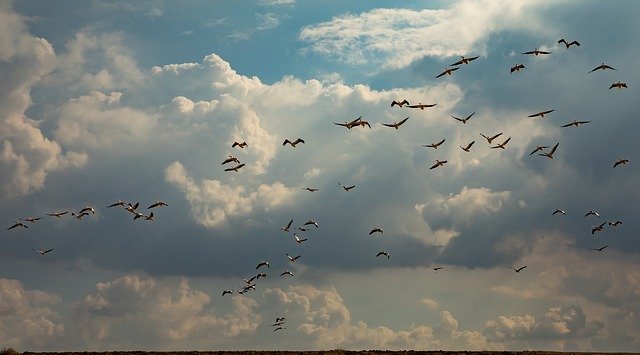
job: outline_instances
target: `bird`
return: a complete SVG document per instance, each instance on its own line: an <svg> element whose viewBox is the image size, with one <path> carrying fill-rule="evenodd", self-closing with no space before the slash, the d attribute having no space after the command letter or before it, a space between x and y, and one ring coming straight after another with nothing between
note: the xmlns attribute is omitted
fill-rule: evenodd
<svg viewBox="0 0 640 355"><path fill-rule="evenodd" d="M435 162L429 169L434 169L441 166L444 166L445 163L447 163L447 160L436 160L436 164Z"/></svg>
<svg viewBox="0 0 640 355"><path fill-rule="evenodd" d="M445 139L442 139L442 140L436 143L434 143L426 145L423 144L422 146L425 147L430 147L436 149L445 142Z"/></svg>
<svg viewBox="0 0 640 355"><path fill-rule="evenodd" d="M268 277L268 274L266 273L258 273L255 277L256 281L257 280L260 278L264 278Z"/></svg>
<svg viewBox="0 0 640 355"><path fill-rule="evenodd" d="M289 139L285 139L282 144L284 147L288 142L292 147L296 147L296 145L300 143L304 144L305 142L303 139L299 138L298 138L294 141L290 141Z"/></svg>
<svg viewBox="0 0 640 355"><path fill-rule="evenodd" d="M527 267L526 265L518 268L517 269L512 266L508 267L512 269L517 273L518 273Z"/></svg>
<svg viewBox="0 0 640 355"><path fill-rule="evenodd" d="M420 104L410 105L406 106L409 108L417 108L423 110L426 108L434 107L438 104L426 104L418 103Z"/></svg>
<svg viewBox="0 0 640 355"><path fill-rule="evenodd" d="M269 269L269 262L267 261L261 260L263 261L260 261L258 265L257 265L255 269L258 269L263 266L267 266Z"/></svg>
<svg viewBox="0 0 640 355"><path fill-rule="evenodd" d="M134 214L138 214L137 213L136 209L139 207L139 202L137 202L134 204L128 203L124 209Z"/></svg>
<svg viewBox="0 0 640 355"><path fill-rule="evenodd" d="M564 215L566 215L566 212L564 210L560 209L555 209L555 211L551 214L554 215L560 213Z"/></svg>
<svg viewBox="0 0 640 355"><path fill-rule="evenodd" d="M95 214L95 209L92 207L86 206L88 207L85 207L78 212L80 214L84 213L82 212L88 212L86 213L91 212L93 214Z"/></svg>
<svg viewBox="0 0 640 355"><path fill-rule="evenodd" d="M230 171L238 172L240 168L244 167L246 165L243 163L241 164L240 164L234 167L224 169L225 172Z"/></svg>
<svg viewBox="0 0 640 355"><path fill-rule="evenodd" d="M278 327L273 330L274 332L279 330L283 330L287 328L285 328L280 326Z"/></svg>
<svg viewBox="0 0 640 355"><path fill-rule="evenodd" d="M536 148L528 155L532 155L539 151L543 151L545 149L549 148L549 146L536 146Z"/></svg>
<svg viewBox="0 0 640 355"><path fill-rule="evenodd" d="M276 317L276 323L281 322L287 321L285 320L287 319L283 316L284 317Z"/></svg>
<svg viewBox="0 0 640 355"><path fill-rule="evenodd" d="M77 214L72 212L71 215L76 218L80 220L82 219L82 217L90 215L86 212L85 212Z"/></svg>
<svg viewBox="0 0 640 355"><path fill-rule="evenodd" d="M302 244L304 242L308 240L308 238L301 238L303 239L299 238L294 232L294 237L296 241L298 244Z"/></svg>
<svg viewBox="0 0 640 355"><path fill-rule="evenodd" d="M544 117L544 115L548 114L554 111L554 109L550 109L552 110L540 111L540 112L527 116L532 118L535 117Z"/></svg>
<svg viewBox="0 0 640 355"><path fill-rule="evenodd" d="M343 185L340 183L338 183L340 187L341 186L345 191L349 191L354 188L355 188L355 185L347 186Z"/></svg>
<svg viewBox="0 0 640 355"><path fill-rule="evenodd" d="M524 52L521 54L530 55L536 55L534 56L542 55L546 55L552 53L548 51L543 51L536 48L535 49L531 51Z"/></svg>
<svg viewBox="0 0 640 355"><path fill-rule="evenodd" d="M591 230L592 235L596 232L602 231L606 222L604 222L597 226L592 226L592 232Z"/></svg>
<svg viewBox="0 0 640 355"><path fill-rule="evenodd" d="M362 116L359 116L359 117L351 121L342 123L332 122L336 125L342 126L347 128L350 129L357 124L362 120Z"/></svg>
<svg viewBox="0 0 640 355"><path fill-rule="evenodd" d="M623 223L621 222L623 221L617 220L614 222L609 221L608 223L610 226L614 226L615 227Z"/></svg>
<svg viewBox="0 0 640 355"><path fill-rule="evenodd" d="M385 256L389 259L390 257L390 253L389 253L385 251L381 251L375 256L377 257L382 256L380 255Z"/></svg>
<svg viewBox="0 0 640 355"><path fill-rule="evenodd" d="M7 228L7 230L10 230L18 227L22 227L28 229L28 228L29 227L21 222L16 221L13 225Z"/></svg>
<svg viewBox="0 0 640 355"><path fill-rule="evenodd" d="M231 162L235 162L236 164L240 164L240 163L239 159L231 155L227 155L229 156L223 161L221 165L224 165Z"/></svg>
<svg viewBox="0 0 640 355"><path fill-rule="evenodd" d="M507 143L510 141L511 137L510 137L505 140L505 141L501 143L491 147L493 149L499 148L501 149L505 149Z"/></svg>
<svg viewBox="0 0 640 355"><path fill-rule="evenodd" d="M305 232L309 230L309 228L305 228L301 226L297 227L298 230Z"/></svg>
<svg viewBox="0 0 640 355"><path fill-rule="evenodd" d="M467 58L463 56L461 56L461 60L458 61L450 65L453 66L464 64L468 64L472 61L477 59L480 56L471 57Z"/></svg>
<svg viewBox="0 0 640 355"><path fill-rule="evenodd" d="M290 262L294 262L302 256L303 255L298 255L294 257L293 257L287 253L286 255L288 258Z"/></svg>
<svg viewBox="0 0 640 355"><path fill-rule="evenodd" d="M410 118L408 117L407 117L399 122L395 122L392 124L387 123L383 123L381 124L388 127L392 127L396 129L396 130Z"/></svg>
<svg viewBox="0 0 640 355"><path fill-rule="evenodd" d="M270 325L271 326L275 327L280 326L284 324L284 321L276 321L276 322Z"/></svg>
<svg viewBox="0 0 640 355"><path fill-rule="evenodd" d="M460 146L460 148L466 152L470 152L470 148L474 145L475 141L470 142L466 147L464 147Z"/></svg>
<svg viewBox="0 0 640 355"><path fill-rule="evenodd" d="M311 192L315 192L320 190L317 188L307 187L305 187L300 189L308 191Z"/></svg>
<svg viewBox="0 0 640 355"><path fill-rule="evenodd" d="M474 112L465 118L463 119L456 117L452 115L451 117L457 120L458 121L462 122L463 124L467 124L465 123L476 113L474 110Z"/></svg>
<svg viewBox="0 0 640 355"><path fill-rule="evenodd" d="M360 126L364 128L365 126L371 128L371 126L369 122L365 120L360 120L354 124L353 127Z"/></svg>
<svg viewBox="0 0 640 355"><path fill-rule="evenodd" d="M525 69L526 67L522 64L516 64L515 66L510 68L510 73L517 72L519 72L521 69Z"/></svg>
<svg viewBox="0 0 640 355"><path fill-rule="evenodd" d="M623 165L627 165L625 164L629 163L629 159L624 158L620 158L615 162L613 166L614 168L621 164Z"/></svg>
<svg viewBox="0 0 640 355"><path fill-rule="evenodd" d="M595 216L599 218L600 218L600 216L598 212L591 210L590 210L583 216L586 217L587 217L591 215Z"/></svg>
<svg viewBox="0 0 640 355"><path fill-rule="evenodd" d="M291 275L289 276L294 276L292 272L287 270L287 271L282 272L280 275L280 276Z"/></svg>
<svg viewBox="0 0 640 355"><path fill-rule="evenodd" d="M593 251L599 251L599 252L603 250L609 246L607 245L605 245L599 248L591 248L588 250Z"/></svg>
<svg viewBox="0 0 640 355"><path fill-rule="evenodd" d="M445 267L433 267L429 265L427 265L428 268L432 269L432 270L437 272L437 271L442 269Z"/></svg>
<svg viewBox="0 0 640 355"><path fill-rule="evenodd" d="M139 212L135 212L135 214L133 218L135 220L142 218L143 218L147 217L143 214Z"/></svg>
<svg viewBox="0 0 640 355"><path fill-rule="evenodd" d="M609 89L615 88L620 89L624 88L628 88L627 84L620 81L617 82L610 85Z"/></svg>
<svg viewBox="0 0 640 355"><path fill-rule="evenodd" d="M376 227L372 229L369 233L369 235L372 235L374 233L379 233L383 234L384 233L382 229L378 227Z"/></svg>
<svg viewBox="0 0 640 355"><path fill-rule="evenodd" d="M234 141L232 145L232 149L233 148L237 146L240 148L244 148L248 146L248 145L245 141L241 142Z"/></svg>
<svg viewBox="0 0 640 355"><path fill-rule="evenodd" d="M152 211L149 215L145 216L143 216L145 220L150 221L154 221L154 215Z"/></svg>
<svg viewBox="0 0 640 355"><path fill-rule="evenodd" d="M29 222L34 223L42 218L40 217L29 217L22 219L21 217L20 220Z"/></svg>
<svg viewBox="0 0 640 355"><path fill-rule="evenodd" d="M443 77L441 76L448 75L452 75L453 71L460 69L458 68L460 67L455 67L453 68L446 68L443 72L436 76L436 78Z"/></svg>
<svg viewBox="0 0 640 355"><path fill-rule="evenodd" d="M560 127L568 127L573 126L578 127L579 125L586 124L591 122L590 120L586 121L580 121L574 120L574 121L563 125Z"/></svg>
<svg viewBox="0 0 640 355"><path fill-rule="evenodd" d="M123 207L128 203L122 200L117 200L117 201L106 207L109 208L119 206L123 206Z"/></svg>
<svg viewBox="0 0 640 355"><path fill-rule="evenodd" d="M291 224L292 226L293 219L291 219L288 224L284 227L280 227L280 230L282 230L286 232L289 232L290 230Z"/></svg>
<svg viewBox="0 0 640 355"><path fill-rule="evenodd" d="M222 296L225 296L227 294L233 294L233 290L225 290L222 292Z"/></svg>
<svg viewBox="0 0 640 355"><path fill-rule="evenodd" d="M564 43L567 49L572 45L580 46L580 44L579 42L575 40L571 42L567 42L564 38L561 39L556 42L559 43Z"/></svg>
<svg viewBox="0 0 640 355"><path fill-rule="evenodd" d="M614 70L618 70L608 65L603 62L602 64L596 67L587 73L590 73L599 70L607 70L605 69Z"/></svg>
<svg viewBox="0 0 640 355"><path fill-rule="evenodd" d="M319 225L316 221L312 220L308 220L302 225L314 225L317 229L319 226Z"/></svg>
<svg viewBox="0 0 640 355"><path fill-rule="evenodd" d="M33 251L39 253L39 254L44 256L46 254L52 251L53 249L53 248L45 250L40 250L34 249L32 248Z"/></svg>
<svg viewBox="0 0 640 355"><path fill-rule="evenodd" d="M148 207L147 208L147 209L151 209L157 207L163 207L168 206L168 204L162 201L160 201L156 200L155 202Z"/></svg>
<svg viewBox="0 0 640 355"><path fill-rule="evenodd" d="M493 140L502 135L502 132L499 133L493 136L489 137L484 135L485 134L480 133L480 135L486 139L489 144L491 144Z"/></svg>
<svg viewBox="0 0 640 355"><path fill-rule="evenodd" d="M49 216L51 216L55 217L60 218L64 215L68 213L68 211L63 211L65 212L59 212L45 213Z"/></svg>
<svg viewBox="0 0 640 355"><path fill-rule="evenodd" d="M405 98L403 101L399 101L395 100L392 101L391 106L392 107L396 106L403 107L403 105L409 105L409 103Z"/></svg>
<svg viewBox="0 0 640 355"><path fill-rule="evenodd" d="M553 155L557 148L559 144L559 142L554 145L550 152L546 153L539 153L540 156L544 156L550 159L553 159Z"/></svg>

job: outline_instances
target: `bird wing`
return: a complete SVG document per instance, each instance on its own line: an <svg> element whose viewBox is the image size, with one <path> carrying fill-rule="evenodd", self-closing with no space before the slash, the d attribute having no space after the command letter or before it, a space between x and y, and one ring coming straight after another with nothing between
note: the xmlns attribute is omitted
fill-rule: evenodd
<svg viewBox="0 0 640 355"><path fill-rule="evenodd" d="M572 122L570 123L568 123L561 126L562 127L569 127L575 124Z"/></svg>
<svg viewBox="0 0 640 355"><path fill-rule="evenodd" d="M397 126L399 126L405 123L409 118L410 117L406 117L406 118L397 123Z"/></svg>
<svg viewBox="0 0 640 355"><path fill-rule="evenodd" d="M503 134L502 132L499 133L489 138L486 139L490 140L493 140Z"/></svg>
<svg viewBox="0 0 640 355"><path fill-rule="evenodd" d="M46 253L45 254L50 252L53 251L53 248L46 250L42 253Z"/></svg>
<svg viewBox="0 0 640 355"><path fill-rule="evenodd" d="M474 110L474 112L465 118L465 120L469 120L473 115L475 115L476 112Z"/></svg>
<svg viewBox="0 0 640 355"><path fill-rule="evenodd" d="M438 78L443 76L448 73L446 72L448 71L445 71L440 74L435 77Z"/></svg>
<svg viewBox="0 0 640 355"><path fill-rule="evenodd" d="M559 141L552 149L548 154L549 156L553 155L557 148L559 144Z"/></svg>
<svg viewBox="0 0 640 355"><path fill-rule="evenodd" d="M383 126L391 127L395 127L395 124L392 124L382 123Z"/></svg>
<svg viewBox="0 0 640 355"><path fill-rule="evenodd" d="M466 149L469 149L474 145L475 141L470 142L467 146Z"/></svg>
<svg viewBox="0 0 640 355"><path fill-rule="evenodd" d="M304 145L305 141L303 139L299 138L294 142L294 144L303 143Z"/></svg>
<svg viewBox="0 0 640 355"><path fill-rule="evenodd" d="M436 162L436 163L429 168L429 169L433 169L436 168L441 165L439 162Z"/></svg>
<svg viewBox="0 0 640 355"><path fill-rule="evenodd" d="M450 66L454 66L463 64L465 60L464 58L460 60L450 65Z"/></svg>
<svg viewBox="0 0 640 355"><path fill-rule="evenodd" d="M452 115L451 117L461 122L464 122L464 120L460 118L456 117Z"/></svg>

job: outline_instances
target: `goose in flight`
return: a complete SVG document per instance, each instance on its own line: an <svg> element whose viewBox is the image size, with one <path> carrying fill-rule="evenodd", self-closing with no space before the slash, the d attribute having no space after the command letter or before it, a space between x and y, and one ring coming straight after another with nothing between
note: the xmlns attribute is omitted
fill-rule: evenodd
<svg viewBox="0 0 640 355"><path fill-rule="evenodd" d="M231 162L235 162L236 164L240 164L240 163L239 159L231 155L227 155L229 156L223 161L221 165L224 165Z"/></svg>
<svg viewBox="0 0 640 355"><path fill-rule="evenodd" d="M493 149L499 148L501 149L505 149L507 143L510 141L511 137L509 137L503 142L491 147Z"/></svg>
<svg viewBox="0 0 640 355"><path fill-rule="evenodd" d="M555 109L550 109L552 110L540 111L540 112L527 116L532 118L535 117L541 117L541 118L548 114L555 111L553 110Z"/></svg>
<svg viewBox="0 0 640 355"><path fill-rule="evenodd" d="M403 107L403 105L409 105L409 103L405 98L403 101L399 101L393 100L391 104L391 108L392 107L396 106Z"/></svg>
<svg viewBox="0 0 640 355"><path fill-rule="evenodd" d="M508 267L512 269L517 273L518 273L527 267L526 265L518 268L514 268L513 266Z"/></svg>
<svg viewBox="0 0 640 355"><path fill-rule="evenodd" d="M267 261L261 260L263 261L260 261L258 265L257 265L255 269L258 269L263 266L267 266L269 269L269 262Z"/></svg>
<svg viewBox="0 0 640 355"><path fill-rule="evenodd" d="M154 215L152 211L149 215L143 216L145 220L150 221L154 221Z"/></svg>
<svg viewBox="0 0 640 355"><path fill-rule="evenodd" d="M72 212L71 215L76 218L80 220L85 216L86 216L90 215L86 212L84 212L77 214Z"/></svg>
<svg viewBox="0 0 640 355"><path fill-rule="evenodd" d="M287 232L291 231L290 230L291 224L292 226L293 219L291 219L288 224L284 227L280 227L280 230Z"/></svg>
<svg viewBox="0 0 640 355"><path fill-rule="evenodd" d="M148 207L147 208L147 209L151 209L157 207L164 207L168 206L168 204L162 201L160 201L156 200L155 202Z"/></svg>
<svg viewBox="0 0 640 355"><path fill-rule="evenodd" d="M355 188L356 185L347 186L343 185L340 183L338 183L340 187L341 186L345 191L349 191L354 188Z"/></svg>
<svg viewBox="0 0 640 355"><path fill-rule="evenodd" d="M392 124L386 123L382 123L383 126L392 127L396 129L396 130L410 118L408 117L405 118L399 122L395 122Z"/></svg>
<svg viewBox="0 0 640 355"><path fill-rule="evenodd" d="M477 59L480 56L471 57L467 58L463 56L461 56L461 60L458 61L452 64L451 65L451 66L455 66L463 64L468 64L472 61Z"/></svg>
<svg viewBox="0 0 640 355"><path fill-rule="evenodd" d="M369 122L365 120L361 120L357 122L352 126L361 126L363 129L365 126L371 129L371 126Z"/></svg>
<svg viewBox="0 0 640 355"><path fill-rule="evenodd" d="M464 119L456 117L452 115L451 117L464 124L466 124L466 122L476 113L474 110L474 112L465 118Z"/></svg>
<svg viewBox="0 0 640 355"><path fill-rule="evenodd" d="M615 227L623 223L621 222L623 221L617 220L614 222L609 221L608 224L611 226Z"/></svg>
<svg viewBox="0 0 640 355"><path fill-rule="evenodd" d="M293 257L287 253L286 255L288 258L290 262L296 262L296 260L300 258L303 255L298 255L294 257Z"/></svg>
<svg viewBox="0 0 640 355"><path fill-rule="evenodd" d="M319 225L316 221L312 220L310 220L306 221L303 225L314 225L317 229L319 226Z"/></svg>
<svg viewBox="0 0 640 355"><path fill-rule="evenodd" d="M452 68L447 68L441 73L436 76L436 78L439 78L445 75L452 75L453 71L460 69L458 68L460 67L456 67Z"/></svg>
<svg viewBox="0 0 640 355"><path fill-rule="evenodd" d="M559 144L559 141L551 150L550 152L546 153L539 153L540 156L544 156L550 159L553 159L553 155L555 152Z"/></svg>
<svg viewBox="0 0 640 355"><path fill-rule="evenodd" d="M134 204L128 203L124 210L126 210L134 214L135 214L139 213L135 210L139 207L139 202L137 202Z"/></svg>
<svg viewBox="0 0 640 355"><path fill-rule="evenodd" d="M385 251L381 251L375 256L377 257L382 256L386 256L389 260L390 256L390 253L389 253Z"/></svg>
<svg viewBox="0 0 640 355"><path fill-rule="evenodd" d="M40 217L29 217L22 219L21 217L20 220L29 222L34 223L42 218Z"/></svg>
<svg viewBox="0 0 640 355"><path fill-rule="evenodd" d="M237 146L240 148L243 148L247 147L248 144L245 141L241 142L234 141L232 145L232 149L233 148Z"/></svg>
<svg viewBox="0 0 640 355"><path fill-rule="evenodd" d="M429 169L431 170L439 167L444 166L445 163L447 163L447 160L436 160L436 164L435 162Z"/></svg>
<svg viewBox="0 0 640 355"><path fill-rule="evenodd" d="M590 73L599 70L607 70L605 69L614 70L618 70L608 65L603 62L602 64L596 67L587 73Z"/></svg>
<svg viewBox="0 0 640 355"><path fill-rule="evenodd" d="M350 129L356 125L362 120L362 116L359 116L359 117L351 121L342 123L334 122L332 122L336 125L345 127L349 129Z"/></svg>
<svg viewBox="0 0 640 355"><path fill-rule="evenodd" d="M301 244L308 240L308 238L299 238L294 232L294 237L297 243L300 244Z"/></svg>
<svg viewBox="0 0 640 355"><path fill-rule="evenodd" d="M486 139L489 144L491 144L493 140L502 135L502 132L499 133L493 136L489 137L484 135L485 134L480 133L480 135Z"/></svg>
<svg viewBox="0 0 640 355"><path fill-rule="evenodd" d="M7 228L7 230L10 230L18 227L22 227L28 229L28 228L29 227L21 222L16 221L13 225Z"/></svg>
<svg viewBox="0 0 640 355"><path fill-rule="evenodd" d="M233 294L233 290L225 290L222 292L222 296L225 296L227 294Z"/></svg>
<svg viewBox="0 0 640 355"><path fill-rule="evenodd" d="M536 153L536 152L543 151L545 149L549 148L549 146L536 146L536 148L529 154L532 155Z"/></svg>
<svg viewBox="0 0 640 355"><path fill-rule="evenodd" d="M605 227L606 222L604 222L597 226L592 226L592 232L591 230L592 235L596 233L594 232L598 232L603 231L604 225Z"/></svg>
<svg viewBox="0 0 640 355"><path fill-rule="evenodd" d="M474 145L475 141L473 141L469 143L466 147L460 146L460 148L466 152L470 152L470 148Z"/></svg>
<svg viewBox="0 0 640 355"><path fill-rule="evenodd" d="M425 266L431 269L436 272L439 270L443 269L445 267L433 267L429 265L427 265Z"/></svg>
<svg viewBox="0 0 640 355"><path fill-rule="evenodd" d="M429 144L427 145L423 144L422 146L424 147L428 147L436 149L445 142L445 139L442 139L442 140L436 143Z"/></svg>
<svg viewBox="0 0 640 355"><path fill-rule="evenodd" d="M614 168L621 164L623 165L627 165L625 164L629 163L629 159L623 158L621 158L615 162L613 166Z"/></svg>
<svg viewBox="0 0 640 355"><path fill-rule="evenodd" d="M559 213L565 215L566 215L566 212L564 210L560 209L556 209L552 214L553 215L555 215Z"/></svg>
<svg viewBox="0 0 640 355"><path fill-rule="evenodd" d="M275 322L278 323L278 322L282 322L286 321L286 319L283 315L283 317L276 317L276 318Z"/></svg>
<svg viewBox="0 0 640 355"><path fill-rule="evenodd" d="M300 189L308 191L311 192L315 192L320 190L317 188L307 187L305 187Z"/></svg>
<svg viewBox="0 0 640 355"><path fill-rule="evenodd" d="M88 207L85 207L78 212L80 214L81 214L85 212L92 212L90 213L95 214L95 209L92 207L86 206Z"/></svg>
<svg viewBox="0 0 640 355"><path fill-rule="evenodd" d="M283 143L282 144L284 147L287 143L289 144L293 147L297 147L295 146L300 143L304 144L305 142L303 139L299 138L298 138L294 141L290 141L289 139L285 139Z"/></svg>
<svg viewBox="0 0 640 355"><path fill-rule="evenodd" d="M255 277L256 281L257 280L260 278L264 278L268 277L268 274L266 273L258 273Z"/></svg>
<svg viewBox="0 0 640 355"><path fill-rule="evenodd" d="M141 218L145 218L147 217L143 214L139 212L134 212L135 214L133 218L133 220L136 220Z"/></svg>
<svg viewBox="0 0 640 355"><path fill-rule="evenodd" d="M287 328L280 326L279 326L273 330L275 332L279 330L283 330Z"/></svg>
<svg viewBox="0 0 640 355"><path fill-rule="evenodd" d="M40 254L40 255L44 255L43 256L48 253L52 251L53 249L53 248L45 250L40 250L34 249L32 248L33 251Z"/></svg>
<svg viewBox="0 0 640 355"><path fill-rule="evenodd" d="M596 217L600 218L600 216L598 212L591 210L589 210L584 216L584 217L588 217L588 216L592 215Z"/></svg>
<svg viewBox="0 0 640 355"><path fill-rule="evenodd" d="M307 228L300 226L298 227L297 228L297 229L303 232L305 232L309 230L311 228Z"/></svg>
<svg viewBox="0 0 640 355"><path fill-rule="evenodd" d="M558 39L557 43L564 43L567 49L572 45L580 46L580 44L577 40L571 41L573 42L568 42L563 38L559 40Z"/></svg>
<svg viewBox="0 0 640 355"><path fill-rule="evenodd" d="M547 55L551 53L552 52L547 51L543 51L536 48L537 49L535 49L531 51L524 52L521 54L530 55L536 55L534 56L543 55Z"/></svg>
<svg viewBox="0 0 640 355"><path fill-rule="evenodd" d="M434 107L438 104L426 104L418 103L420 104L410 105L406 106L409 108L417 108L423 110L426 108L429 108Z"/></svg>
<svg viewBox="0 0 640 355"><path fill-rule="evenodd" d="M607 245L605 245L599 248L591 248L588 250L592 251L596 251L600 252L609 246Z"/></svg>
<svg viewBox="0 0 640 355"><path fill-rule="evenodd" d="M579 125L586 124L591 122L590 120L586 121L580 121L574 120L574 121L563 125L560 127L569 127L573 126L578 127Z"/></svg>
<svg viewBox="0 0 640 355"><path fill-rule="evenodd" d="M63 211L65 212L59 212L45 213L49 216L51 216L55 217L60 218L64 215L68 213L68 211Z"/></svg>
<svg viewBox="0 0 640 355"><path fill-rule="evenodd" d="M224 169L225 172L231 171L238 172L240 168L244 167L246 165L243 163L233 167Z"/></svg>
<svg viewBox="0 0 640 355"><path fill-rule="evenodd" d="M106 207L109 208L118 206L122 206L125 207L127 203L128 202L126 202L122 200L117 200L117 201Z"/></svg>
<svg viewBox="0 0 640 355"><path fill-rule="evenodd" d="M287 271L282 272L280 275L281 277L286 275L293 276L294 276L292 272L287 270Z"/></svg>
<svg viewBox="0 0 640 355"><path fill-rule="evenodd" d="M383 234L384 233L382 229L378 227L376 227L372 229L369 233L369 235L372 235L374 233L379 233Z"/></svg>
<svg viewBox="0 0 640 355"><path fill-rule="evenodd" d="M525 69L525 66L522 64L516 64L515 66L510 68L510 73L517 72L519 72L521 69Z"/></svg>
<svg viewBox="0 0 640 355"><path fill-rule="evenodd" d="M628 88L627 84L620 81L617 82L610 85L609 89L615 88L620 89L624 88Z"/></svg>

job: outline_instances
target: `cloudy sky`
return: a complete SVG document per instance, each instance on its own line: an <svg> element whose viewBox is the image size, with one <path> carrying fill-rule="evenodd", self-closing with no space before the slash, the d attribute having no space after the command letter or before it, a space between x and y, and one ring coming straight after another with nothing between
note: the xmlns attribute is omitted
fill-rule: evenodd
<svg viewBox="0 0 640 355"><path fill-rule="evenodd" d="M637 99L640 76L635 67L640 48L638 39L640 3L625 1L320 1L264 0L249 2L81 1L25 1L0 1L0 217L4 224L0 253L0 344L21 350L216 349L300 350L307 349L396 349L637 351L640 347L639 185ZM122 207L106 208L119 199L139 204L139 213L154 212L154 220L137 219ZM435 77L462 57L479 57L450 75ZM424 110L390 106L392 100L438 105ZM259 271L269 274L243 295L236 292ZM334 125L361 117L372 126L348 129ZM221 163L231 154L245 165L234 173ZM552 159L531 153L536 147L557 145ZM27 217L42 217L27 227L7 228ZM96 212L77 220L70 214L92 206ZM273 332L275 317L286 316L285 329ZM304 138L305 144L282 147L284 139ZM537 57L521 54L537 48L551 53ZM409 118L398 130L381 125ZM604 62L618 70L589 71ZM581 46L558 44L558 39L578 40ZM608 89L617 81L627 82L628 89ZM480 135L503 133L490 144ZM577 127L561 127L575 120L591 122ZM543 110L555 110L544 117L527 117ZM232 148L233 141L247 141L247 148ZM473 114L465 125L452 118ZM169 206L146 209L158 199ZM445 140L438 150L423 146ZM443 167L428 169L438 160L447 160ZM525 69L510 74L514 65L524 63ZM269 261L269 268L255 268L261 260ZM506 149L490 148L509 139ZM69 211L59 219L45 214ZM293 264L285 255L303 255ZM459 148L474 141L469 153ZM630 163L612 167L622 157ZM54 249L44 256L32 251ZM369 236L374 226L385 230ZM584 217L590 209L601 215ZM293 234L308 241L297 244ZM291 231L281 230L292 219Z"/></svg>

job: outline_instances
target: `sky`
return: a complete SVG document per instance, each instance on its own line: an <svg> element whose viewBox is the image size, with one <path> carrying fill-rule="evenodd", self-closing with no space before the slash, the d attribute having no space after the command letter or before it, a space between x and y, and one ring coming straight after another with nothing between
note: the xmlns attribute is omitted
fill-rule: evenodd
<svg viewBox="0 0 640 355"><path fill-rule="evenodd" d="M0 219L4 224L0 238L0 344L22 350L320 350L341 349L638 351L640 344L640 274L637 214L640 208L636 89L640 84L640 73L634 70L640 47L638 36L640 3L627 1L320 1L268 0L234 2L210 1L22 1L0 1ZM139 205L135 211L154 219L138 218L121 206L106 207L120 200ZM435 78L462 57L477 57L450 74ZM427 109L391 106L392 101L405 99L411 104L437 104ZM556 146L552 159L532 153L537 146ZM371 126L348 128L337 125L360 117ZM221 164L230 154L245 165L235 171L224 171L237 163ZM241 295L245 280L267 272ZM80 219L72 217L86 206L96 210ZM305 142L292 147L281 142L299 138ZM615 69L589 72L604 62ZM550 53L536 56L521 54L536 49ZM277 317L287 318L278 331L273 325ZM576 120L589 122L577 127L561 127ZM384 126L410 117L397 129ZM147 209L158 199L169 205ZM567 48L559 39L581 43ZM453 119L474 114L465 124ZM503 133L490 144L484 137ZM608 88L620 80L627 88ZM543 118L528 116L551 109ZM248 142L245 148L231 147L236 142ZM60 219L46 214L67 211ZM437 149L424 146L444 140ZM517 63L526 68L511 73ZM467 153L460 148L474 142ZM302 256L292 263L286 256ZM438 160L447 162L430 170Z"/></svg>

